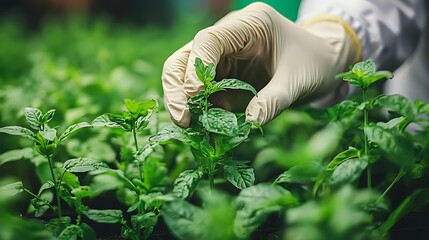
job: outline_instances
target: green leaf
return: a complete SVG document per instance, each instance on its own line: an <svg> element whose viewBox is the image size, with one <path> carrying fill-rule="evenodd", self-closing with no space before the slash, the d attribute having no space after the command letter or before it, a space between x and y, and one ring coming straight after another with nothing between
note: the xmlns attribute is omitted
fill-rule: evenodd
<svg viewBox="0 0 429 240"><path fill-rule="evenodd" d="M64 161L63 168L70 172L87 172L96 170L100 169L109 168L108 165L103 162L88 158L73 158L75 159L70 159L65 162Z"/></svg>
<svg viewBox="0 0 429 240"><path fill-rule="evenodd" d="M47 123L52 120L53 117L55 113L55 109L52 109L50 110L43 115L42 119L43 123Z"/></svg>
<svg viewBox="0 0 429 240"><path fill-rule="evenodd" d="M164 204L162 209L163 213L163 218L166 224L173 235L179 239L183 240L194 239L201 239L195 228L195 220L198 216L202 214L203 210L183 200L177 200Z"/></svg>
<svg viewBox="0 0 429 240"><path fill-rule="evenodd" d="M18 126L8 126L0 128L0 133L5 133L7 134L21 136L28 139L32 141L37 141L36 138L35 134L30 130L29 129Z"/></svg>
<svg viewBox="0 0 429 240"><path fill-rule="evenodd" d="M147 144L134 155L135 159L138 160L139 164L142 165L145 161L146 159L154 150L153 146L151 144Z"/></svg>
<svg viewBox="0 0 429 240"><path fill-rule="evenodd" d="M367 135L369 141L376 144L385 154L387 158L401 167L407 168L412 166L415 161L415 153L413 144L407 139L402 135L398 134L393 131L386 129L380 127L373 124L364 128L364 130Z"/></svg>
<svg viewBox="0 0 429 240"><path fill-rule="evenodd" d="M364 76L363 75L362 80L366 86L370 86L373 83L379 80L385 79L389 79L393 78L393 74L391 72L387 71L378 71L368 76Z"/></svg>
<svg viewBox="0 0 429 240"><path fill-rule="evenodd" d="M149 229L150 229L151 232L156 224L157 224L158 218L154 212L147 212L149 213L142 214L138 214L134 215L131 217L131 221L133 228L139 230L144 228Z"/></svg>
<svg viewBox="0 0 429 240"><path fill-rule="evenodd" d="M114 177L118 180L122 182L124 185L126 187L136 192L140 192L139 191L135 185L125 176L124 172L120 170L107 169L103 169L98 172L100 174L104 173Z"/></svg>
<svg viewBox="0 0 429 240"><path fill-rule="evenodd" d="M331 175L329 180L329 184L334 186L343 185L354 181L359 178L362 173L366 168L368 164L368 160L365 156L361 158L357 158L349 159L341 164L335 168Z"/></svg>
<svg viewBox="0 0 429 240"><path fill-rule="evenodd" d="M82 122L80 123L74 124L68 127L60 136L58 140L60 142L64 140L71 134L76 131L80 129L89 127L93 127L94 126L86 122Z"/></svg>
<svg viewBox="0 0 429 240"><path fill-rule="evenodd" d="M392 227L400 220L409 213L413 212L417 212L422 209L426 209L429 205L429 189L417 189L413 194L406 197L396 209L392 212L384 223L380 226L381 234L387 235Z"/></svg>
<svg viewBox="0 0 429 240"><path fill-rule="evenodd" d="M23 186L22 181L18 181L4 186L0 188L0 191L1 195L13 196L24 191L24 187Z"/></svg>
<svg viewBox="0 0 429 240"><path fill-rule="evenodd" d="M54 234L55 236L59 236L64 229L71 224L71 220L70 217L66 216L59 218L55 218L51 219L47 225L48 230Z"/></svg>
<svg viewBox="0 0 429 240"><path fill-rule="evenodd" d="M196 58L194 63L196 74L198 78L201 82L205 83L205 72L206 66L205 68L204 64L200 58Z"/></svg>
<svg viewBox="0 0 429 240"><path fill-rule="evenodd" d="M234 136L237 134L238 128L237 118L236 118L235 114L219 108L213 108L208 110L208 112L203 114L201 121L204 127L207 131L228 136Z"/></svg>
<svg viewBox="0 0 429 240"><path fill-rule="evenodd" d="M327 165L326 170L329 171L334 171L336 167L349 159L353 158L357 158L359 156L360 152L359 150L353 147L348 147L350 148L336 155L332 161Z"/></svg>
<svg viewBox="0 0 429 240"><path fill-rule="evenodd" d="M1 154L0 157L0 166L8 162L15 161L23 159L31 159L33 156L33 149L31 148L22 148L24 149L12 150L8 151Z"/></svg>
<svg viewBox="0 0 429 240"><path fill-rule="evenodd" d="M93 120L94 121L90 124L94 127L106 127L117 128L121 128L121 125L111 120L110 121L109 114L104 114Z"/></svg>
<svg viewBox="0 0 429 240"><path fill-rule="evenodd" d="M77 239L77 237L83 237L83 231L80 226L74 225L69 225L62 231L58 237L58 240L70 240Z"/></svg>
<svg viewBox="0 0 429 240"><path fill-rule="evenodd" d="M279 186L266 183L262 183L242 190L236 200L240 207L237 213L234 223L234 231L239 238L248 238L254 230L258 228L267 218L270 213L278 211L287 206L292 206L297 204L297 201L290 192Z"/></svg>
<svg viewBox="0 0 429 240"><path fill-rule="evenodd" d="M345 100L338 104L333 107L327 109L329 115L332 120L340 120L351 115L355 110L359 104L358 103L351 100Z"/></svg>
<svg viewBox="0 0 429 240"><path fill-rule="evenodd" d="M225 154L239 145L248 138L252 125L252 123L246 122L243 123L239 125L237 135L236 135L232 137L224 135L217 135L215 139L216 155L221 156Z"/></svg>
<svg viewBox="0 0 429 240"><path fill-rule="evenodd" d="M38 194L38 196L40 196L42 192L55 186L55 185L52 181L48 181L44 183L40 188Z"/></svg>
<svg viewBox="0 0 429 240"><path fill-rule="evenodd" d="M143 167L144 185L146 189L150 190L157 189L159 190L164 188L165 186L167 175L167 168L165 167L165 163L162 162L156 158L147 158Z"/></svg>
<svg viewBox="0 0 429 240"><path fill-rule="evenodd" d="M257 95L257 92L255 88L251 85L250 84L240 80L236 79L224 79L220 81L215 83L214 86L215 91L211 92L210 94L215 92L220 91L227 89L237 89L250 91L255 95Z"/></svg>
<svg viewBox="0 0 429 240"><path fill-rule="evenodd" d="M375 73L376 69L375 63L373 61L367 60L368 61L363 61L355 64L352 69L352 73L358 77L362 77L372 75Z"/></svg>
<svg viewBox="0 0 429 240"><path fill-rule="evenodd" d="M35 213L34 211L35 217L40 217L44 215L46 211L50 208L48 202L49 204L49 201L45 199L41 198L42 199L37 198L33 198L31 201L31 205L35 208ZM51 194L50 196L52 196Z"/></svg>
<svg viewBox="0 0 429 240"><path fill-rule="evenodd" d="M46 129L43 131L39 131L40 135L44 138L49 141L54 141L55 137L56 137L57 131L55 129L51 128L50 129Z"/></svg>
<svg viewBox="0 0 429 240"><path fill-rule="evenodd" d="M318 175L320 168L320 162L311 161L310 162L297 165L294 166L280 175L279 176L274 182L275 184L284 183L308 183L313 182L317 175Z"/></svg>
<svg viewBox="0 0 429 240"><path fill-rule="evenodd" d="M174 139L179 141L186 142L187 142L187 140L186 136L180 128L176 126L168 126L149 138L149 141L153 143L158 143L162 144Z"/></svg>
<svg viewBox="0 0 429 240"><path fill-rule="evenodd" d="M96 222L103 223L116 223L121 221L122 217L122 212L121 210L111 209L100 210L92 209L87 210L89 211L84 212L84 215L88 217L90 219Z"/></svg>
<svg viewBox="0 0 429 240"><path fill-rule="evenodd" d="M397 94L393 95L383 95L378 97L373 100L373 104L380 107L386 108L390 111L392 111L398 113L406 118L410 120L412 120L416 119L418 112L416 108L413 103L403 96L399 95L400 94Z"/></svg>
<svg viewBox="0 0 429 240"><path fill-rule="evenodd" d="M30 107L26 107L24 110L24 115L30 127L36 130L40 130L41 129L42 119L43 118L42 113L39 109Z"/></svg>
<svg viewBox="0 0 429 240"><path fill-rule="evenodd" d="M243 162L235 161L225 161L221 163L225 166L223 166L224 174L225 179L227 180L236 187L241 190L249 187L253 185L255 180L254 171L252 167L247 165Z"/></svg>
<svg viewBox="0 0 429 240"><path fill-rule="evenodd" d="M83 232L82 232L83 234L82 239L87 240L96 240L97 238L95 230L92 227L85 223L81 223L81 225L80 226Z"/></svg>
<svg viewBox="0 0 429 240"><path fill-rule="evenodd" d="M201 179L203 175L203 170L202 168L198 168L194 170L186 170L179 174L178 178L176 179L174 183L173 194L180 198L186 199L186 198L190 196L190 195L197 185Z"/></svg>

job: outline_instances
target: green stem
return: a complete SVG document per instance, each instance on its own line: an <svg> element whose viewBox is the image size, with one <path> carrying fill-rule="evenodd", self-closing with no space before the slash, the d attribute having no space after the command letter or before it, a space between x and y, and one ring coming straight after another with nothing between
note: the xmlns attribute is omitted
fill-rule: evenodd
<svg viewBox="0 0 429 240"><path fill-rule="evenodd" d="M208 176L210 184L210 190L213 191L214 189L214 177L212 173L209 173Z"/></svg>
<svg viewBox="0 0 429 240"><path fill-rule="evenodd" d="M133 127L132 130L134 141L136 152L140 151L139 150L138 142L137 137L135 126L135 123L133 123ZM139 174L140 180L143 181L142 175L142 171L140 161L138 164Z"/></svg>
<svg viewBox="0 0 429 240"><path fill-rule="evenodd" d="M59 186L54 173L53 165L52 160L50 156L51 155L48 155L46 156L49 164L50 170L54 184L55 194L57 199L58 215L60 219L62 217L61 200L59 193Z"/></svg>
<svg viewBox="0 0 429 240"><path fill-rule="evenodd" d="M403 176L405 175L405 171L404 171L401 169L395 178L382 194L376 201L376 203L381 202L379 201L383 200L387 193L388 193L395 183L399 181L402 177Z"/></svg>
<svg viewBox="0 0 429 240"><path fill-rule="evenodd" d="M363 125L364 143L364 154L367 158L368 156L368 151L369 147L367 133L366 135L365 129L368 125L368 110L366 107L363 109L364 121ZM371 180L372 174L372 167L370 162L368 162L367 173L367 186L368 190L371 190L372 186L372 178ZM367 101L367 93L366 88L363 88L362 91L363 103L366 103Z"/></svg>
<svg viewBox="0 0 429 240"><path fill-rule="evenodd" d="M53 211L55 211L54 207L46 200L41 198L30 191L28 189L24 188L23 189L24 191L33 197L39 199L41 201L47 202L46 203Z"/></svg>

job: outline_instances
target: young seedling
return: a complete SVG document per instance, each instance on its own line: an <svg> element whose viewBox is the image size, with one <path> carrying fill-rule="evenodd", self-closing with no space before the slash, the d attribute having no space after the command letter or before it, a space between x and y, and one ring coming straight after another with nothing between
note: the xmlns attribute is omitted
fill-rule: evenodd
<svg viewBox="0 0 429 240"><path fill-rule="evenodd" d="M197 169L183 171L176 180L173 191L178 197L187 198L202 178L205 173L208 177L210 188L214 189L214 178L219 169L222 168L224 177L237 188L244 189L254 184L254 176L253 169L244 162L232 159L230 154L232 150L245 140L246 140L250 132L252 126L258 126L244 120L244 114L235 114L223 109L214 107L209 98L212 94L229 89L237 89L250 91L256 95L256 90L249 84L236 79L224 79L219 82L215 81L215 68L214 64L204 65L201 59L197 58L194 65L197 77L203 83L204 87L202 90L188 100L189 109L192 114L192 122L190 127L186 129L182 129L175 127L169 127L160 131L159 133L151 137L150 141L156 143L162 143L174 139L184 142L190 146L196 162L200 165Z"/></svg>

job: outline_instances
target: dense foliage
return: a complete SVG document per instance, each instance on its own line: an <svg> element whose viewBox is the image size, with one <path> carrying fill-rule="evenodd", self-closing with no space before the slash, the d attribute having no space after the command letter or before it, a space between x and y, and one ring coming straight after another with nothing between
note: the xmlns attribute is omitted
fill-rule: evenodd
<svg viewBox="0 0 429 240"><path fill-rule="evenodd" d="M90 239L116 237L132 239L246 239L401 239L405 236L428 236L429 187L427 182L429 158L429 103L411 101L399 95L379 95L372 83L392 78L391 72L377 71L373 62L365 61L352 66L350 71L337 76L360 89L355 96L327 109L314 109L307 106L289 109L264 127L245 122L243 113L234 113L212 106L209 96L215 92L239 89L257 93L251 85L236 79L215 80L215 65L196 60L195 67L204 89L188 101L192 116L192 125L186 129L174 127L162 105L160 76L163 60L202 27L184 23L165 31L154 28L137 29L113 27L106 19L92 22L82 20L66 23L47 23L40 33L28 33L14 22L0 23L2 47L0 61L2 87L0 91L0 128L2 148L0 154L0 239Z"/></svg>

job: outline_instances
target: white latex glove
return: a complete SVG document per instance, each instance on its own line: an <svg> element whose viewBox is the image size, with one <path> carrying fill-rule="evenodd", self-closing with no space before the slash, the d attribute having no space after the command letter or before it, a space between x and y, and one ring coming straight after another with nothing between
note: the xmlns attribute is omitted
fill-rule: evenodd
<svg viewBox="0 0 429 240"><path fill-rule="evenodd" d="M254 3L242 10L230 13L213 26L202 30L195 36L194 40L177 51L165 62L162 75L165 105L169 112L173 121L179 126L188 127L190 119L190 113L187 107L187 99L202 89L203 85L197 78L195 71L194 62L197 57L201 58L205 64L214 63L217 67L217 79L234 77L252 84L259 91L257 97L250 98L247 94L222 92L214 100L215 105L231 110L244 98L248 103L246 110L246 120L263 124L269 122L291 104L311 101L326 96L328 92L336 93L342 80L335 80L335 75L344 70L351 64L360 58L360 42L349 26L343 21L333 16L320 16L298 25L283 17L271 7L262 3Z"/></svg>

